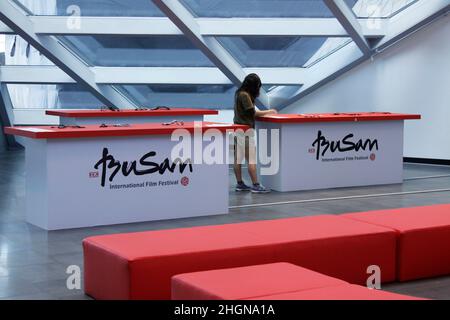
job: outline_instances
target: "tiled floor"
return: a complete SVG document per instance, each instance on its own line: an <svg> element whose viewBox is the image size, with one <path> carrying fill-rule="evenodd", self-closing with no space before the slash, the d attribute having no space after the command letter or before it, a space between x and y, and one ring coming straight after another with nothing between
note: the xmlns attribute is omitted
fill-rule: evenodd
<svg viewBox="0 0 450 320"><path fill-rule="evenodd" d="M0 299L88 299L81 290L68 290L66 286L66 268L70 265L82 266L81 240L91 235L134 231L163 229L267 219L324 214L337 214L378 209L406 207L444 203L450 203L450 191L442 191L442 189L450 190L450 167L443 167L406 164L404 170L406 182L402 185L369 187L286 193L273 193L266 195L254 195L247 193L234 193L230 186L230 214L221 216L206 217L91 228L49 232L44 231L25 222L25 191L24 158L23 152L12 152L0 155ZM450 299L450 276L401 284L386 284L383 289L406 294L435 299ZM277 203L269 206L263 206L268 203ZM250 207L242 207L250 204L255 205ZM293 204L288 201L298 201Z"/></svg>

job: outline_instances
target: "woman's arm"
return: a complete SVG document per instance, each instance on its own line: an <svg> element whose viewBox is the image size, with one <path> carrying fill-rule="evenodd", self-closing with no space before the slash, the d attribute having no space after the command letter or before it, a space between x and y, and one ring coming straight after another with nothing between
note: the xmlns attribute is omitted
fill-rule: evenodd
<svg viewBox="0 0 450 320"><path fill-rule="evenodd" d="M278 113L277 110L273 109L269 109L271 110L256 110L255 115L256 116L258 117L272 114L276 114Z"/></svg>

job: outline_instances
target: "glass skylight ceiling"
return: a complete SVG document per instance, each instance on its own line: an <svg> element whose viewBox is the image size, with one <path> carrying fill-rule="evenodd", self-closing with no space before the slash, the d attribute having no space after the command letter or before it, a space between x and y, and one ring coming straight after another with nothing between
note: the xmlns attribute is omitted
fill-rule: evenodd
<svg viewBox="0 0 450 320"><path fill-rule="evenodd" d="M137 67L214 67L210 60L188 39L184 35L146 36L118 36L106 35L86 36L67 36L58 38L86 62L93 66Z"/></svg>
<svg viewBox="0 0 450 320"><path fill-rule="evenodd" d="M252 17L256 18L271 17L294 17L321 18L334 17L322 0L180 0L196 17L218 17L222 18L243 17ZM357 0L344 0L348 5L353 6Z"/></svg>
<svg viewBox="0 0 450 320"><path fill-rule="evenodd" d="M311 65L345 45L351 42L351 38L341 38L337 41L333 41L334 46L328 46L326 50L321 52L321 56L316 56L314 61L310 60L324 45L328 39L324 37L278 37L256 36L246 36L244 37L217 37L220 42L234 57L244 67L307 67Z"/></svg>
<svg viewBox="0 0 450 320"><path fill-rule="evenodd" d="M304 90L308 92L317 87L315 81L326 84L326 78L345 70L363 56L363 50L346 33L339 25L345 17L337 20L323 0L175 0L167 2L168 9L177 2L175 13L167 17L151 0L0 0L18 4L29 15L35 15L36 30L44 30L40 37L54 37L73 59L80 59L98 81L108 82L108 68L120 68L119 72L126 72L126 68L130 66L130 72L121 84L119 77L101 86L114 86L114 90L107 90L101 93L92 88L66 83L70 82L59 73L51 77L48 70L43 74L48 85L32 84L18 84L8 84L16 108L36 108L48 106L55 108L97 108L102 105L95 96L117 92L122 96L118 99L103 99L111 101L131 101L137 106L150 107L160 105L170 105L176 107L232 108L235 85L230 81L252 71L259 73L263 81L263 103L289 101ZM344 0L361 24L366 24L367 17L384 19L379 35L389 34L389 19L395 16L402 20L409 15L396 16L401 12L414 11L420 1L420 10L431 1L419 0ZM41 65L57 70L58 66L53 66L48 59L21 40L13 46L14 35L6 35L6 64L32 68ZM89 17L89 23L81 24L81 33L64 30L66 16ZM151 84L146 82L146 72L150 73L149 82L159 81L153 67L170 67L164 77L169 83ZM120 17L125 29L111 32L105 29L108 24L114 25L115 19ZM246 18L235 20L238 25L229 32L220 24L230 18ZM133 33L135 22L149 25L148 35L144 30ZM371 38L379 34L362 25L362 32L367 32ZM179 25L184 20L182 16L174 18L181 11L188 16L187 25ZM202 68L198 72L192 71L192 80L183 68ZM291 23L287 33L279 25L283 20ZM133 70L138 70L137 81L134 85ZM21 99L21 92L25 92L29 99ZM191 28L196 30L191 34L185 30ZM260 23L264 23L259 30L254 28ZM206 37L214 38L218 41L209 41ZM177 78L178 72L182 73L181 80ZM46 24L45 28L39 28L39 24ZM99 19L99 25L95 25L95 19ZM54 34L50 31L53 25L55 29ZM269 28L273 21L275 29ZM172 25L178 25L179 32Z"/></svg>

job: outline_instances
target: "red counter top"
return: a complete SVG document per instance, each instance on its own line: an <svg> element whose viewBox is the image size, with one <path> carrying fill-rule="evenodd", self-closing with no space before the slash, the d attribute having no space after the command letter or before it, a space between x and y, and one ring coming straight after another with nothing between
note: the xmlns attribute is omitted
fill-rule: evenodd
<svg viewBox="0 0 450 320"><path fill-rule="evenodd" d="M77 118L119 117L135 117L168 116L211 115L218 115L218 110L202 109L192 109L178 108L174 108L169 110L162 109L156 110L120 110L116 111L106 110L90 109L52 110L47 110L46 113L48 115L64 117Z"/></svg>
<svg viewBox="0 0 450 320"><path fill-rule="evenodd" d="M111 125L107 127L101 127L98 125L88 125L78 128L70 126L63 128L58 128L58 126L27 126L5 127L5 133L7 134L20 136L35 139L79 138L113 137L134 136L159 135L170 135L174 131L178 129L185 129L192 133L195 129L194 122L187 122L181 125L179 124L164 125L157 123L134 124L124 127L119 127ZM209 122L202 122L202 132L211 129L216 129L225 132L228 130L248 129L248 126Z"/></svg>
<svg viewBox="0 0 450 320"><path fill-rule="evenodd" d="M270 115L257 118L257 121L280 123L304 123L327 122L346 122L369 121L379 121L402 120L416 120L421 119L421 115L413 114L400 114L385 112L375 112L371 113L341 113L307 114L282 114Z"/></svg>

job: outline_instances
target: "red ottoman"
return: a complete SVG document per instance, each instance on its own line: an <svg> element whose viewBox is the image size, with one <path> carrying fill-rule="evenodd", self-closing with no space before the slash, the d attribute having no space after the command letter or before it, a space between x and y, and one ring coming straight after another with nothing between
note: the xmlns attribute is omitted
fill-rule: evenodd
<svg viewBox="0 0 450 320"><path fill-rule="evenodd" d="M438 205L436 206L431 206L369 212L343 215L343 217L393 229L398 233L398 280L405 281L429 277L446 275L450 274L450 205Z"/></svg>
<svg viewBox="0 0 450 320"><path fill-rule="evenodd" d="M261 264L273 262L273 253L267 242L254 235L239 230L233 225L214 226L156 231L98 236L88 238L83 241L84 255L84 275L85 293L97 299L164 299L169 300L171 295L170 281L172 276L182 273L234 267L256 264Z"/></svg>
<svg viewBox="0 0 450 320"><path fill-rule="evenodd" d="M395 279L395 231L389 229L331 215L244 223L216 226L100 236L91 237L83 241L85 265L85 292L96 299L170 299L170 278L177 274L278 262L288 262L347 281L364 285L368 276L366 272L368 265L379 265L383 270L382 281L391 281Z"/></svg>
<svg viewBox="0 0 450 320"><path fill-rule="evenodd" d="M425 299L403 295L377 290L372 290L362 286L348 284L343 286L328 287L282 294L259 297L255 299L247 299L250 300L427 300Z"/></svg>
<svg viewBox="0 0 450 320"><path fill-rule="evenodd" d="M395 281L396 240L394 231L384 227L372 226L364 223L350 224L347 219L332 215L321 215L300 218L253 222L235 225L241 230L257 234L272 244L276 257L276 262L287 262L356 284L366 285L368 276L367 268L372 265L378 265L383 271L381 278L382 283Z"/></svg>
<svg viewBox="0 0 450 320"><path fill-rule="evenodd" d="M172 278L172 300L238 300L254 298L269 295L326 287L347 285L347 283L341 280L330 277L301 267L286 263L270 264L228 269L215 270L209 271L177 275Z"/></svg>

